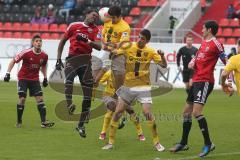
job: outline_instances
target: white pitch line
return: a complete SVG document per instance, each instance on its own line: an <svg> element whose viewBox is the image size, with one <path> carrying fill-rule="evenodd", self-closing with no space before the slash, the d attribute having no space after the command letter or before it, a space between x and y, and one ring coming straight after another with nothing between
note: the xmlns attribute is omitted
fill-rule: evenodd
<svg viewBox="0 0 240 160"><path fill-rule="evenodd" d="M199 158L199 156L189 156L191 157L177 158L173 159L175 158L158 158L158 157L153 160L191 160ZM211 154L205 157L218 157L223 156L236 155L240 155L240 152L233 152L231 153L223 153L215 154Z"/></svg>

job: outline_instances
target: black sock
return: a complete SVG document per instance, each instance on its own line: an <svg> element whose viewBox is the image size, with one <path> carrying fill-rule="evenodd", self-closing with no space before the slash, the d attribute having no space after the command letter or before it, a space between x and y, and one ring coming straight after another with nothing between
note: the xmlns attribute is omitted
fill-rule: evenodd
<svg viewBox="0 0 240 160"><path fill-rule="evenodd" d="M186 89L186 93L189 94L190 89Z"/></svg>
<svg viewBox="0 0 240 160"><path fill-rule="evenodd" d="M24 109L24 105L21 105L17 104L17 121L18 123L22 123L22 117Z"/></svg>
<svg viewBox="0 0 240 160"><path fill-rule="evenodd" d="M73 86L72 81L67 81L65 85L65 96L67 103L68 107L69 106L72 104L72 100Z"/></svg>
<svg viewBox="0 0 240 160"><path fill-rule="evenodd" d="M91 103L91 99L88 98L84 98L82 104L82 112L80 116L79 124L78 125L79 127L83 127L86 120L88 120L90 117L90 111Z"/></svg>
<svg viewBox="0 0 240 160"><path fill-rule="evenodd" d="M211 142L208 130L207 122L204 116L202 115L197 116L196 118L198 121L200 129L202 132L204 139L205 146L206 145L211 145Z"/></svg>
<svg viewBox="0 0 240 160"><path fill-rule="evenodd" d="M45 105L43 101L40 101L40 103L39 101L37 105L41 120L42 123L46 121L46 109Z"/></svg>
<svg viewBox="0 0 240 160"><path fill-rule="evenodd" d="M183 125L182 138L180 144L185 145L188 143L188 139L189 133L191 129L192 123L192 117L190 116L185 116L183 120Z"/></svg>

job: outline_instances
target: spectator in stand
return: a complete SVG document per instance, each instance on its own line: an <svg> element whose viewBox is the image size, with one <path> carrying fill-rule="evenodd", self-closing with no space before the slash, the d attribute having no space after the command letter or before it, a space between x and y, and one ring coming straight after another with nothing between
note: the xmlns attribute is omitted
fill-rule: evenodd
<svg viewBox="0 0 240 160"><path fill-rule="evenodd" d="M55 22L56 12L55 8L54 8L53 4L49 4L47 10L46 8L46 13L45 22L49 24L50 24Z"/></svg>
<svg viewBox="0 0 240 160"><path fill-rule="evenodd" d="M41 5L38 5L37 7L36 5L34 17L32 18L31 23L44 23L42 18L43 8Z"/></svg>
<svg viewBox="0 0 240 160"><path fill-rule="evenodd" d="M227 12L227 17L228 19L232 19L233 18L235 13L235 9L233 5L234 4L230 4L228 7Z"/></svg>
<svg viewBox="0 0 240 160"><path fill-rule="evenodd" d="M4 4L8 6L10 6L13 2L15 0L4 0Z"/></svg>
<svg viewBox="0 0 240 160"><path fill-rule="evenodd" d="M231 51L228 55L228 59L229 59L233 56L237 54L236 48L234 46L233 48L232 46Z"/></svg>
<svg viewBox="0 0 240 160"><path fill-rule="evenodd" d="M206 9L206 0L202 0L200 1L201 3L201 9L202 13L205 13Z"/></svg>
<svg viewBox="0 0 240 160"><path fill-rule="evenodd" d="M176 18L171 15L169 18L170 22L170 27L168 33L171 34L172 34L172 32L174 28L177 21L177 18Z"/></svg>
<svg viewBox="0 0 240 160"><path fill-rule="evenodd" d="M13 4L20 5L21 6L25 4L26 4L26 0L14 0Z"/></svg>
<svg viewBox="0 0 240 160"><path fill-rule="evenodd" d="M83 14L83 12L82 12L84 9L85 4L85 0L76 0L76 3L75 8L70 11L70 15L79 16Z"/></svg>
<svg viewBox="0 0 240 160"><path fill-rule="evenodd" d="M69 12L73 9L75 8L75 3L76 5L75 0L66 0L64 3L63 8L59 10L59 15L62 16L65 14L67 15L65 17L66 19L67 20L69 16Z"/></svg>

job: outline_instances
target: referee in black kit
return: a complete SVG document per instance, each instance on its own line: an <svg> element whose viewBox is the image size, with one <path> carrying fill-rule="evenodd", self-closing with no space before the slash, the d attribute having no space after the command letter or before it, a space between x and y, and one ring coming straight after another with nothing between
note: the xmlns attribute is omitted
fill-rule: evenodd
<svg viewBox="0 0 240 160"><path fill-rule="evenodd" d="M194 58L198 50L196 47L192 46L193 42L193 37L191 35L187 35L186 40L186 46L180 48L177 54L177 66L179 71L181 71L183 78L183 82L185 83L186 89L187 94L191 85L191 79L193 74L193 70L192 69L188 69L188 63L192 60L190 59ZM183 68L183 70L180 65L181 58L182 56Z"/></svg>

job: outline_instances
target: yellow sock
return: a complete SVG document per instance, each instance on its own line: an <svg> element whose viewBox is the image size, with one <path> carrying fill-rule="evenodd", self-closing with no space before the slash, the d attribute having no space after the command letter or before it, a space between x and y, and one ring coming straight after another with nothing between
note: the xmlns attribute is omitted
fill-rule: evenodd
<svg viewBox="0 0 240 160"><path fill-rule="evenodd" d="M111 122L109 134L109 144L114 144L116 132L118 127L118 122L116 122L112 120Z"/></svg>
<svg viewBox="0 0 240 160"><path fill-rule="evenodd" d="M104 117L103 125L101 133L106 133L109 127L113 114L113 112L109 110L107 110L107 112Z"/></svg>
<svg viewBox="0 0 240 160"><path fill-rule="evenodd" d="M133 123L134 123L134 124L136 128L138 136L139 135L143 134L142 128L140 123L139 120L139 118L135 115L137 114L132 114L130 118Z"/></svg>
<svg viewBox="0 0 240 160"><path fill-rule="evenodd" d="M153 141L154 145L159 142L159 138L157 133L157 129L156 125L155 120L151 120L153 121L148 121L148 125L152 133L153 139Z"/></svg>

